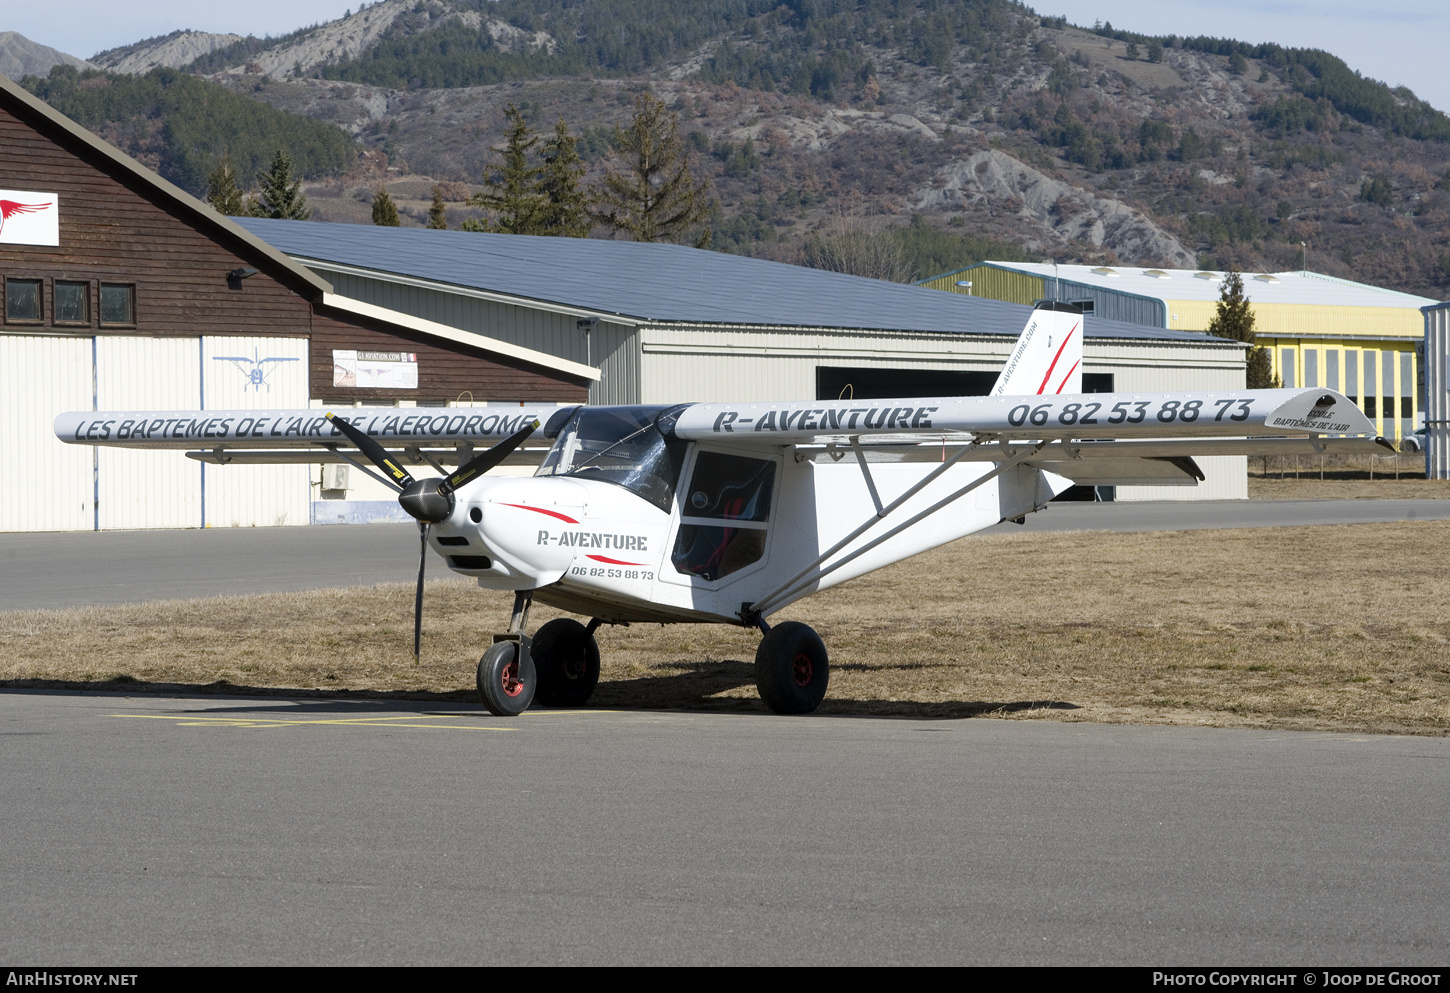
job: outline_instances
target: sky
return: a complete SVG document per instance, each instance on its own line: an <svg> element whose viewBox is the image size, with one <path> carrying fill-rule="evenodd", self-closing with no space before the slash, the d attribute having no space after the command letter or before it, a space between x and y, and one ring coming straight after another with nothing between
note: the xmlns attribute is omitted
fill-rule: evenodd
<svg viewBox="0 0 1450 993"><path fill-rule="evenodd" d="M1213 4L1195 0L1037 0L1030 5L1042 15L1067 15L1069 22L1090 28L1096 19L1112 23L1116 28L1148 34L1209 35L1251 42L1273 41L1288 47L1319 48L1336 55L1360 73L1396 86L1404 85L1442 111L1450 112L1450 74L1441 69L1450 40L1450 5L1441 0L1311 0L1217 0ZM140 3L119 3L114 0L45 0L29 3L12 0L0 17L0 30L14 30L35 41L81 57L184 27L207 31L280 35L315 22L333 19L358 6L355 0L254 0L241 6L199 5L193 0L144 0Z"/></svg>

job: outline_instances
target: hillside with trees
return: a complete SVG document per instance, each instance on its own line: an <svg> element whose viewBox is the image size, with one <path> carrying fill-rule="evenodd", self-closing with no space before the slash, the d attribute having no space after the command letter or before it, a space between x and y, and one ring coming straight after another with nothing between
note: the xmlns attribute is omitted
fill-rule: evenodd
<svg viewBox="0 0 1450 993"><path fill-rule="evenodd" d="M346 176L291 149L316 218L368 222L371 202L384 181L405 224L488 222L483 178L506 139L509 107L539 136L565 125L586 187L599 188L646 92L673 114L693 177L712 185L711 248L774 258L845 266L866 241L894 244L901 266L872 255L883 271L920 278L989 257L1254 270L1310 269L1440 298L1450 282L1450 119L1408 91L1363 78L1333 54L1225 39L1143 35L1105 25L1082 26L1003 0L707 0L685 6L662 0L386 0L281 39L248 39L218 48L189 67L251 101L338 126L365 151ZM123 147L165 144L151 131L110 125ZM700 226L678 236L693 243Z"/></svg>
<svg viewBox="0 0 1450 993"><path fill-rule="evenodd" d="M141 76L82 70L62 64L44 78L28 77L23 82L32 92L81 125L101 135L182 188L199 195L207 189L209 176L225 158L236 173L249 178L266 168L280 149L287 149L300 174L313 177L341 173L351 166L358 152L353 139L340 128L245 97L215 83L171 69L155 69Z"/></svg>

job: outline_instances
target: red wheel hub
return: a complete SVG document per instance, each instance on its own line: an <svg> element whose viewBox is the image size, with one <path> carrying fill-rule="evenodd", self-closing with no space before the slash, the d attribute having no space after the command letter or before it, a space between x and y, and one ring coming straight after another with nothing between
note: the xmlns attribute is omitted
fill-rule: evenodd
<svg viewBox="0 0 1450 993"><path fill-rule="evenodd" d="M516 697L524 690L524 684L518 677L518 664L516 660L507 665L502 672L502 690L508 697Z"/></svg>
<svg viewBox="0 0 1450 993"><path fill-rule="evenodd" d="M797 686L805 687L810 684L813 673L813 666L811 658L803 653L798 653L792 663L792 677Z"/></svg>

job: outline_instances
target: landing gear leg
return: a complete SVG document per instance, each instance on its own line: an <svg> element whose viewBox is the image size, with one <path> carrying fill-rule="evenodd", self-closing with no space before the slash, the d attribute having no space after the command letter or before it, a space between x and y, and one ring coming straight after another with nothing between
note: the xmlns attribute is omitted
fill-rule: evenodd
<svg viewBox="0 0 1450 993"><path fill-rule="evenodd" d="M829 679L829 664L826 649L820 637L813 629L799 622L787 621L769 628L757 651L755 668L758 692L764 703L777 714L789 715L810 713L819 706L825 695Z"/></svg>
<svg viewBox="0 0 1450 993"><path fill-rule="evenodd" d="M526 710L534 698L538 681L531 651L531 639L524 634L531 601L531 591L517 591L508 633L494 635L494 644L485 652L478 665L477 684L482 702L489 711L498 716L515 716Z"/></svg>

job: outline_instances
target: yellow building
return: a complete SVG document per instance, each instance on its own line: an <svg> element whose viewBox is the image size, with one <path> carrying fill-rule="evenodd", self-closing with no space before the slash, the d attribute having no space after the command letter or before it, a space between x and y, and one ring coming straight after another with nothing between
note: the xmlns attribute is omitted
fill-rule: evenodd
<svg viewBox="0 0 1450 993"><path fill-rule="evenodd" d="M1435 300L1304 271L1276 273L1243 273L1244 291L1253 311L1259 345L1271 350L1274 372L1286 386L1326 386L1354 398L1386 438L1399 439L1413 432L1423 414L1423 380L1419 355L1425 333L1422 308ZM1098 317L1178 330L1207 330L1220 298L1224 272L1032 263L987 262L922 281L918 284L941 290L1020 303L1052 298L1073 303Z"/></svg>

